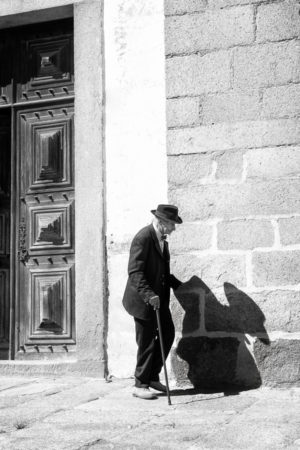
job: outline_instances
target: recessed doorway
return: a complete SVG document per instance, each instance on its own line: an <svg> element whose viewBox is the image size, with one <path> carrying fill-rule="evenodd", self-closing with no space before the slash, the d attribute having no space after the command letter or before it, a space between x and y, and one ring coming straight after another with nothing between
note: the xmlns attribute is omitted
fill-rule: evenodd
<svg viewBox="0 0 300 450"><path fill-rule="evenodd" d="M72 18L9 29L0 31L0 198L0 359L39 359L68 358L75 345L75 241L74 218L75 196L74 173L74 99L73 24Z"/></svg>

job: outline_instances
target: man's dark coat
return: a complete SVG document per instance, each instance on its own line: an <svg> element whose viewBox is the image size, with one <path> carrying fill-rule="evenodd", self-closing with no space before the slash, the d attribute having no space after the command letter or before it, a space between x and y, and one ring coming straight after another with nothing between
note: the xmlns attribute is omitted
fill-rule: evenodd
<svg viewBox="0 0 300 450"><path fill-rule="evenodd" d="M168 243L164 241L164 250L162 253L155 230L152 224L140 230L134 238L131 244L128 271L129 275L123 299L123 304L127 312L138 319L149 320L153 317L153 307L148 302L152 296L159 295L161 304L160 308L164 309L169 307L170 293L170 287L176 289L182 283L170 274L170 256L168 248Z"/></svg>

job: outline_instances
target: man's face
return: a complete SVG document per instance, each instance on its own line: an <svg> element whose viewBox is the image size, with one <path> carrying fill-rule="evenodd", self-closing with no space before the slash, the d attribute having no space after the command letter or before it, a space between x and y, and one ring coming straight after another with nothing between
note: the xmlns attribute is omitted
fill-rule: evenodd
<svg viewBox="0 0 300 450"><path fill-rule="evenodd" d="M169 235L174 231L176 227L175 226L175 222L170 220L161 220L160 218L160 226L161 226L160 231L164 236L165 234Z"/></svg>

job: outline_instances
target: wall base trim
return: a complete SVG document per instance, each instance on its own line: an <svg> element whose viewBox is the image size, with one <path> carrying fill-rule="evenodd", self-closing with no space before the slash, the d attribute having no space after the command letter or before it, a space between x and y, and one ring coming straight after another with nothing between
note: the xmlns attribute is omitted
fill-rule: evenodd
<svg viewBox="0 0 300 450"><path fill-rule="evenodd" d="M36 375L53 376L67 375L96 377L104 379L106 373L105 369L106 365L106 361L79 361L76 360L65 362L35 361L0 361L0 375L13 375L36 376Z"/></svg>

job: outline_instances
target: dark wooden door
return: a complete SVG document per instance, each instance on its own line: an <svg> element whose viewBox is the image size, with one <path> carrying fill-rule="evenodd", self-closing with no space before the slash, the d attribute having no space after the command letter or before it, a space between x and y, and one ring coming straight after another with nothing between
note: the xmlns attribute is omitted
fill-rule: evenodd
<svg viewBox="0 0 300 450"><path fill-rule="evenodd" d="M11 203L10 194L10 136L11 132L9 111L0 111L0 359L8 359L9 343L10 304L9 286L10 280L10 201Z"/></svg>
<svg viewBox="0 0 300 450"><path fill-rule="evenodd" d="M13 64L12 75L12 154L13 176L12 191L14 200L11 205L14 227L11 234L14 241L15 256L11 260L11 268L14 272L14 291L11 297L14 308L14 329L11 333L14 337L14 357L18 359L40 359L68 356L75 344L74 285L74 254L75 250L74 231L74 124L73 34L71 21L56 21L58 22L19 28L12 34L11 30L7 32L11 37L15 51L19 56Z"/></svg>

